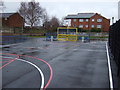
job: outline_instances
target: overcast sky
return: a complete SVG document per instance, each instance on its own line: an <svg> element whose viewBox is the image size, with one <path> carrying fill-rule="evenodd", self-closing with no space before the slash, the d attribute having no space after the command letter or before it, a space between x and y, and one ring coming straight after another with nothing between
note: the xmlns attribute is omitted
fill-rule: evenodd
<svg viewBox="0 0 120 90"><path fill-rule="evenodd" d="M90 12L94 13L98 13L105 17L109 19L111 19L111 17L115 17L115 21L118 20L118 1L120 0L99 0L101 1L95 0L35 0L41 3L39 4L44 8L46 8L47 12L50 17L55 16L59 18L61 21L62 17L63 17L69 14L85 13ZM5 12L15 12L19 9L20 3L22 1L29 1L31 0L4 0L6 8L4 11Z"/></svg>

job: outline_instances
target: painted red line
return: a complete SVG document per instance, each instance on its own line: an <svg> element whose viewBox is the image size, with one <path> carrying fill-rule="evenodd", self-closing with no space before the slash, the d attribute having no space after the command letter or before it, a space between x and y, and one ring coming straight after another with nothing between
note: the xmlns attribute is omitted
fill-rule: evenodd
<svg viewBox="0 0 120 90"><path fill-rule="evenodd" d="M9 58L5 58L3 57L1 58L5 60L1 61L0 62L1 63L3 63L12 61L13 60Z"/></svg>
<svg viewBox="0 0 120 90"><path fill-rule="evenodd" d="M10 58L6 58L3 56L2 55L2 59L8 60L12 60Z"/></svg>
<svg viewBox="0 0 120 90"><path fill-rule="evenodd" d="M9 62L2 66L0 68L1 69L11 63L16 60L16 59L17 58L13 59ZM1 54L12 55L13 55L17 56L18 59L18 56L19 55L14 54L2 53L0 53Z"/></svg>
<svg viewBox="0 0 120 90"><path fill-rule="evenodd" d="M3 63L8 62L10 61L0 61L0 63Z"/></svg>
<svg viewBox="0 0 120 90"><path fill-rule="evenodd" d="M12 60L13 59L7 58L2 57L2 62L7 61L8 62Z"/></svg>
<svg viewBox="0 0 120 90"><path fill-rule="evenodd" d="M12 60L6 64L0 67L0 69L1 69L14 61L16 59L14 59Z"/></svg>
<svg viewBox="0 0 120 90"><path fill-rule="evenodd" d="M52 79L53 75L53 71L51 65L47 62L39 58L34 57L25 55L21 55L13 54L6 53L2 53L2 54L9 55L17 56L17 58L21 58L19 57L22 56L33 58L41 61L45 63L45 65L46 63L50 70L50 75L49 79L47 83L44 87L43 90L45 90L49 85ZM15 59L10 62L1 67L0 68L2 68L14 61ZM1 53L0 52L0 54L1 54Z"/></svg>
<svg viewBox="0 0 120 90"><path fill-rule="evenodd" d="M50 70L50 75L49 79L47 83L43 89L44 90L48 87L52 79L53 75L53 71L51 65L47 62L39 58L34 57L25 55L21 55L23 56L33 58L41 61L48 65L48 66Z"/></svg>

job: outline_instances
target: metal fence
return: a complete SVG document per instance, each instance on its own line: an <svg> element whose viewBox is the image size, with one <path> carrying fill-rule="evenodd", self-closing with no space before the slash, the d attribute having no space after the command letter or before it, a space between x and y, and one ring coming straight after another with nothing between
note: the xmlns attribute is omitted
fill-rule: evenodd
<svg viewBox="0 0 120 90"><path fill-rule="evenodd" d="M110 27L109 38L109 44L110 50L112 54L113 60L115 60L116 63L118 67L118 74L120 78L120 20L115 23Z"/></svg>
<svg viewBox="0 0 120 90"><path fill-rule="evenodd" d="M0 36L0 38L2 38L1 42L0 40L0 45L12 44L16 43L20 43L25 41L29 39L30 38L25 35L10 35L8 36Z"/></svg>
<svg viewBox="0 0 120 90"><path fill-rule="evenodd" d="M7 27L3 26L2 28L0 25L0 33L22 33L23 32L22 28L16 27L12 28L14 27Z"/></svg>

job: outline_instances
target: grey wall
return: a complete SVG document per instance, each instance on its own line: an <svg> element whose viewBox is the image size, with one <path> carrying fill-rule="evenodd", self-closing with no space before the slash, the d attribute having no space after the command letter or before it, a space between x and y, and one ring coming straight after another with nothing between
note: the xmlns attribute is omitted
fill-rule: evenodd
<svg viewBox="0 0 120 90"><path fill-rule="evenodd" d="M118 19L120 19L120 0L118 3Z"/></svg>

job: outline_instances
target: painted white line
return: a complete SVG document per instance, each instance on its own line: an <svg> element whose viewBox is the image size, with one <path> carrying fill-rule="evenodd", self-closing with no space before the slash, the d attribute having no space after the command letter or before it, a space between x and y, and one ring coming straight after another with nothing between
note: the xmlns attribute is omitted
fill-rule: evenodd
<svg viewBox="0 0 120 90"><path fill-rule="evenodd" d="M14 59L25 62L35 67L39 72L41 76L42 80L41 87L40 85L40 90L43 90L44 86L44 80L45 82L44 78L44 75L41 69L36 65L28 61L22 59L16 58ZM7 58L14 58L12 57L4 57Z"/></svg>
<svg viewBox="0 0 120 90"><path fill-rule="evenodd" d="M16 58L16 59L30 64L36 68L39 72L42 78L41 90L44 88L44 75L40 68L34 64L28 61L21 59Z"/></svg>
<svg viewBox="0 0 120 90"><path fill-rule="evenodd" d="M111 90L113 90L113 84L112 73L111 69L110 60L108 48L108 44L106 43L107 56L108 62L109 75L110 85Z"/></svg>
<svg viewBox="0 0 120 90"><path fill-rule="evenodd" d="M8 47L13 46L20 44L21 44L23 43L19 43L15 44L10 44L4 45L0 45L0 48Z"/></svg>

